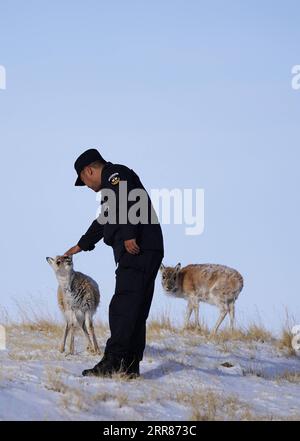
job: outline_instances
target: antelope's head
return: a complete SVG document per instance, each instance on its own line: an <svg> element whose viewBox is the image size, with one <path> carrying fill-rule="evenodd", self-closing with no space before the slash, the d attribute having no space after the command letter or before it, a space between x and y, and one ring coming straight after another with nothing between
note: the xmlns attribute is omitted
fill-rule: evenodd
<svg viewBox="0 0 300 441"><path fill-rule="evenodd" d="M65 276L69 274L73 269L73 263L72 256L56 256L55 258L47 257L46 259L47 261L54 271L56 275L61 276Z"/></svg>
<svg viewBox="0 0 300 441"><path fill-rule="evenodd" d="M161 276L161 280L163 288L167 293L174 293L177 291L178 287L178 274L181 268L181 264L179 263L174 267L167 267L162 264L161 264L160 268Z"/></svg>

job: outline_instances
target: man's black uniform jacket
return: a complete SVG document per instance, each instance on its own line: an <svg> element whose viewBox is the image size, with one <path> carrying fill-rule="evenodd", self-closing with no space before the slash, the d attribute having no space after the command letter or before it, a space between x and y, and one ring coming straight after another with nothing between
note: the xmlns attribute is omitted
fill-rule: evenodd
<svg viewBox="0 0 300 441"><path fill-rule="evenodd" d="M136 173L131 169L123 165L106 162L102 170L101 179L101 190L106 188L113 190L116 196L117 214L116 219L116 223L106 223L103 225L95 219L85 234L79 239L78 246L85 251L90 251L95 248L95 244L103 238L104 242L113 248L115 261L117 263L125 251L124 240L135 239L141 250L146 249L164 251L163 239L161 227L156 216L156 223L151 223L151 214L156 215L149 196ZM148 211L148 223L140 223L134 224L129 222L120 224L118 215L119 197L119 184L122 180L127 182L127 196L130 191L134 189L143 189L147 195ZM138 201L127 201L127 213L132 205ZM102 200L101 204L107 201Z"/></svg>

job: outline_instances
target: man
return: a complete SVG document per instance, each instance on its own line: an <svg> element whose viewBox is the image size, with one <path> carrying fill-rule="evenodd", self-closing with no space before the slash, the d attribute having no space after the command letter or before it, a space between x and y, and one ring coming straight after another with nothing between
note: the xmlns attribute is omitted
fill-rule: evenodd
<svg viewBox="0 0 300 441"><path fill-rule="evenodd" d="M95 249L95 244L103 238L104 242L113 248L115 261L118 266L115 272L116 276L115 291L109 306L109 323L111 335L106 344L103 358L94 368L83 371L82 375L110 376L115 372L120 372L130 378L134 378L140 375L139 364L142 359L146 341L146 323L152 300L156 277L164 255L163 234L149 196L136 173L126 166L105 161L96 149L89 149L79 156L74 165L77 175L76 186L86 186L96 192L101 191L101 200L102 210L98 219L94 220L87 231L74 246L64 254L69 256L82 251L89 251ZM141 204L135 215L139 212L140 217L138 222L132 220L136 202L130 196L130 192L138 192ZM124 221L124 208L126 217Z"/></svg>

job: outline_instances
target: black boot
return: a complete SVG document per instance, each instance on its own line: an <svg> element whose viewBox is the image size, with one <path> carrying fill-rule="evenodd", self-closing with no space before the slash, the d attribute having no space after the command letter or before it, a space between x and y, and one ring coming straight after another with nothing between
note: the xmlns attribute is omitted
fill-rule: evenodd
<svg viewBox="0 0 300 441"><path fill-rule="evenodd" d="M90 376L107 377L111 377L113 373L118 373L118 372L122 373L124 370L124 358L115 354L109 353L105 353L101 361L97 364L91 369L84 370L82 373L83 376Z"/></svg>
<svg viewBox="0 0 300 441"><path fill-rule="evenodd" d="M137 355L138 354L133 354L131 353L126 356L124 361L125 361L124 365L125 369L125 373L128 378L136 378L140 376L139 363L139 359Z"/></svg>

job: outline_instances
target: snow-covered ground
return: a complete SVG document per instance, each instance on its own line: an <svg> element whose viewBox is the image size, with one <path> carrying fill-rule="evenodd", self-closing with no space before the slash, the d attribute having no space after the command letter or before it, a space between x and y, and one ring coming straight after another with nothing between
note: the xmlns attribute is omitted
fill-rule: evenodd
<svg viewBox="0 0 300 441"><path fill-rule="evenodd" d="M148 335L144 359L141 365L141 378L134 380L125 380L117 376L113 379L81 377L82 369L91 367L99 360L99 356L89 355L85 350L83 337L78 332L76 342L76 356L67 356L58 352L61 329L56 327L23 327L8 327L7 334L7 351L0 351L0 420L170 420L243 419L300 419L300 358L290 356L279 350L274 342L238 340L217 342L208 339L195 330L153 329ZM104 326L97 328L97 334L102 351L110 331Z"/></svg>

